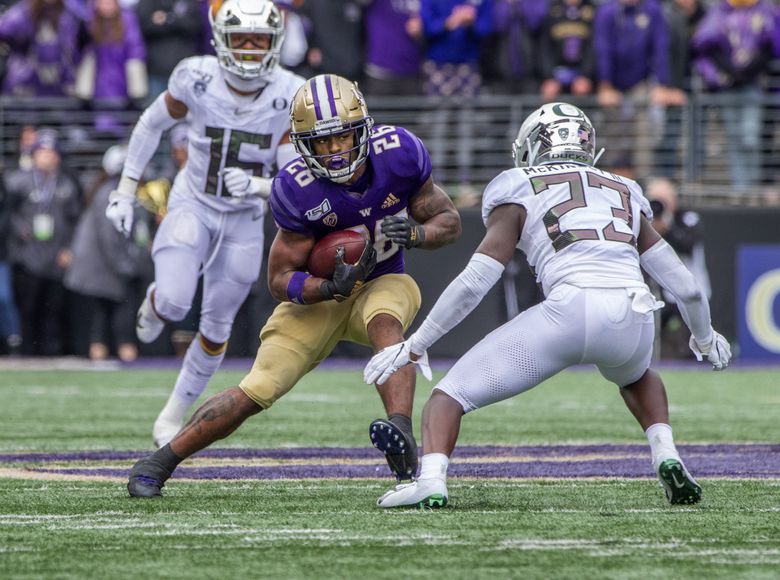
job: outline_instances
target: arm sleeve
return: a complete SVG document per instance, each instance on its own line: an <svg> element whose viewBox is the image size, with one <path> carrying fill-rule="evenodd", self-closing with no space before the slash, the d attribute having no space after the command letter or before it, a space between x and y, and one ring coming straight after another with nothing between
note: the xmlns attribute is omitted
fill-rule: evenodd
<svg viewBox="0 0 780 580"><path fill-rule="evenodd" d="M475 253L466 267L446 288L420 327L411 338L412 342L412 352L419 355L426 350L441 337L461 322L479 303L500 278L505 266L490 256L479 253Z"/></svg>
<svg viewBox="0 0 780 580"><path fill-rule="evenodd" d="M691 273L683 264L675 252L665 240L661 240L641 255L640 260L642 268L665 290L675 297L680 314L699 345L706 345L712 343L712 330L709 304L706 296Z"/></svg>
<svg viewBox="0 0 780 580"><path fill-rule="evenodd" d="M123 169L122 176L138 181L142 175L145 168L157 149L163 132L180 121L169 114L165 101L165 93L163 93L144 111L134 129L129 142L127 158Z"/></svg>

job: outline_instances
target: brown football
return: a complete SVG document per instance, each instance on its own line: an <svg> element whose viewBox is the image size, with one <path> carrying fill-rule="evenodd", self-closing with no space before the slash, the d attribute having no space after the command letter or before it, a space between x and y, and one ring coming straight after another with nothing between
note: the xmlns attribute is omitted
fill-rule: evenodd
<svg viewBox="0 0 780 580"><path fill-rule="evenodd" d="M366 238L362 233L348 229L336 231L326 235L317 242L310 253L307 266L308 272L317 277L330 279L335 269L335 256L339 246L344 247L344 263L353 264L358 262L364 250L366 243Z"/></svg>

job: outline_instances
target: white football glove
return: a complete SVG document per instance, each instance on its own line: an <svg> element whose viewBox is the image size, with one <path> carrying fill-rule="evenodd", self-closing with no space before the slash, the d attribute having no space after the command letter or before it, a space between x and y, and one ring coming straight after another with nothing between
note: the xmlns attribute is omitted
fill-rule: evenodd
<svg viewBox="0 0 780 580"><path fill-rule="evenodd" d="M131 232L133 223L135 199L136 199L135 193L137 186L137 181L123 176L120 181L116 189L111 192L109 196L109 203L106 209L105 214L116 230L128 237L129 237Z"/></svg>
<svg viewBox="0 0 780 580"><path fill-rule="evenodd" d="M272 180L267 178L252 176L244 169L236 167L228 167L223 170L222 176L224 185L232 197L241 199L252 196L258 196L266 200L270 196Z"/></svg>
<svg viewBox="0 0 780 580"><path fill-rule="evenodd" d="M696 341L693 336L690 337L689 344L690 348L698 361L702 361L704 357L713 365L713 369L717 371L726 369L730 363L731 355L730 343L721 335L713 330L713 337L711 343L705 347L701 347Z"/></svg>
<svg viewBox="0 0 780 580"><path fill-rule="evenodd" d="M384 348L373 356L367 364L364 370L364 381L368 384L384 384L393 373L410 363L418 366L425 379L432 380L432 374L426 350L415 361L411 360L411 347L412 337L403 342Z"/></svg>

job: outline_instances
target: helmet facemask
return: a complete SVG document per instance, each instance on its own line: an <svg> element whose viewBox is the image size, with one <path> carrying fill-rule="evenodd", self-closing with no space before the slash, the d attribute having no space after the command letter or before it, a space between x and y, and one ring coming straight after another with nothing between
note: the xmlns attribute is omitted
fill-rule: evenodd
<svg viewBox="0 0 780 580"><path fill-rule="evenodd" d="M213 44L221 67L239 81L238 89L257 88L265 84L279 63L281 47L284 37L284 23L282 13L269 1L245 0L227 0L223 2L216 0L209 11L209 18L212 28ZM267 48L261 48L253 41L251 47L240 46L234 49L231 39L235 40L236 35L267 36L270 41Z"/></svg>
<svg viewBox="0 0 780 580"><path fill-rule="evenodd" d="M355 84L335 75L322 75L312 78L300 89L293 102L291 110L291 141L309 168L316 177L328 179L336 183L344 183L350 180L354 174L367 160L369 151L369 142L373 121L369 115L362 95ZM348 149L334 153L317 154L315 147L315 140L324 139L351 131L353 135L352 146Z"/></svg>

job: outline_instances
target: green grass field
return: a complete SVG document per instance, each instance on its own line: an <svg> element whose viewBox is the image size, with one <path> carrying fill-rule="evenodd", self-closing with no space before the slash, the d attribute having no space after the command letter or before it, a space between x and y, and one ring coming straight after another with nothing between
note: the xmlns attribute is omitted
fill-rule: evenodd
<svg viewBox="0 0 780 580"><path fill-rule="evenodd" d="M700 478L705 500L693 507L669 506L652 478L503 479L455 478L450 479L451 508L432 512L378 510L373 503L392 483L390 479L216 480L171 481L161 502L128 499L122 478L59 477L34 472L34 463L0 462L0 578L401 578L724 578L778 578L780 567L780 478L754 477L756 465L733 465L734 477ZM151 450L150 427L175 378L175 372L4 371L0 376L0 454L103 450ZM644 444L644 438L615 389L593 372L570 371L515 399L476 412L465 419L460 442L464 445ZM219 447L262 449L298 447L368 447L367 423L383 413L374 389L361 383L360 372L319 371L310 375L274 408L255 417ZM778 443L780 395L776 370L733 370L714 374L702 368L696 371L662 371L668 388L677 443ZM237 383L243 373L219 372L209 393ZM418 390L416 426L429 386L421 379ZM112 462L115 468L128 469L133 459Z"/></svg>

